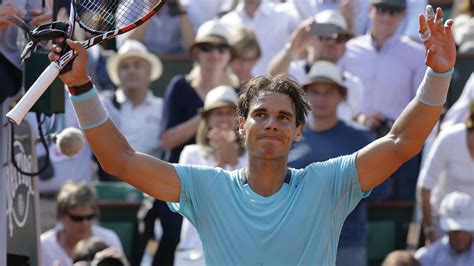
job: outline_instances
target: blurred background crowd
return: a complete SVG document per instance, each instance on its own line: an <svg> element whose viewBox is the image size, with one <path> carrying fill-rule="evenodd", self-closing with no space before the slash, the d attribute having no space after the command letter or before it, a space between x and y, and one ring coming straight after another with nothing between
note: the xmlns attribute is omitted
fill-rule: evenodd
<svg viewBox="0 0 474 266"><path fill-rule="evenodd" d="M358 205L345 222L339 243L336 265L474 265L474 110L474 0L168 0L163 8L142 26L100 46L89 48L90 60L89 73L116 125L136 150L170 162L221 167L230 170L246 167L246 152L236 132L235 109L242 86L254 76L288 74L302 85L313 108L307 119L302 141L295 144L290 153L289 166L299 168L318 161L353 153L389 131L393 122L414 96L426 70L423 45L418 35L418 14L423 13L427 4L443 8L446 17L454 19L453 34L458 50L458 58L444 113L421 153L406 163ZM46 266L58 261L64 266L96 260L120 264L96 264L110 265L204 265L200 238L190 222L169 210L166 204L142 194L103 171L86 143L73 157L67 155L52 142L47 151L38 144L38 156L48 156L52 166L39 177L42 262ZM0 96L0 100L16 94L22 80L16 29L0 19ZM0 0L0 14L32 15L31 26L48 22L53 12L51 1L31 0ZM49 135L69 127L78 127L71 105L67 99L64 114L55 114L55 119L44 127ZM68 18L68 1L61 1L57 19ZM87 34L78 30L74 36L78 39L87 38Z"/></svg>

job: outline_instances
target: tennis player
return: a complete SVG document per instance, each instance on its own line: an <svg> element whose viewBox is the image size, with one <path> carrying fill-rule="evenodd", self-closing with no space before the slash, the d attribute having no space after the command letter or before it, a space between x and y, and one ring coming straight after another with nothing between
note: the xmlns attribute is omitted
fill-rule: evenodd
<svg viewBox="0 0 474 266"><path fill-rule="evenodd" d="M240 97L238 107L239 131L248 151L248 167L231 172L218 168L171 164L135 151L128 143L108 117L87 74L87 53L79 44L68 40L68 45L78 53L71 71L61 75L62 79L69 89L79 122L91 147L105 170L158 199L169 202L169 207L185 216L194 224L203 242L203 249L206 263L212 265L293 265L297 264L334 265L339 235L345 218L363 197L367 196L370 190L382 182L404 162L419 152L426 138L437 121L447 96L448 87L455 62L456 51L451 32L452 20L448 20L443 26L441 8L434 12L429 5L427 16L419 15L419 30L425 45L427 70L416 97L405 109L388 134L351 155L335 158L325 162L311 164L303 169L289 169L286 165L291 144L300 139L306 115L310 107L300 86L289 78L282 76L272 78L256 77L247 84ZM61 49L56 47L49 56L51 60L56 60Z"/></svg>

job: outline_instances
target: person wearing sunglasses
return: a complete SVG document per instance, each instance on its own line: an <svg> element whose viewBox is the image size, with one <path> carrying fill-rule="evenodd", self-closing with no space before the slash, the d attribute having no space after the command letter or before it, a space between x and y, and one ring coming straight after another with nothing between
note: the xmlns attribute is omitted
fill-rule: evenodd
<svg viewBox="0 0 474 266"><path fill-rule="evenodd" d="M397 30L406 15L406 0L371 0L369 11L369 17L372 25L367 34L352 39L346 43L346 51L340 62L341 68L359 77L364 85L364 92L360 112L357 116L357 121L381 137L388 133L393 123L416 94L417 89L424 76L425 68L424 61L425 53L423 45L406 36L399 34ZM394 187L392 200L411 200L415 199L416 182L420 166L421 156L416 156L401 167L391 178Z"/></svg>
<svg viewBox="0 0 474 266"><path fill-rule="evenodd" d="M123 253L122 245L116 233L110 230L95 224L95 221L99 212L97 195L94 189L84 182L75 182L69 181L64 184L60 190L57 199L57 211L58 223L54 228L41 234L42 265L52 265L56 260L62 265L73 265L72 256L75 245L81 240L92 236L96 236L110 246Z"/></svg>
<svg viewBox="0 0 474 266"><path fill-rule="evenodd" d="M205 97L211 89L221 85L236 87L240 86L238 79L231 71L229 65L232 56L232 52L228 41L229 29L214 19L203 24L198 30L193 44L190 49L191 56L196 60L194 66L188 75L177 75L170 82L165 91L162 121L162 131L160 135L160 146L164 151L163 160L172 163L177 163L181 152L185 145L194 144L200 118L198 111L203 105ZM154 200L143 221L145 225L144 234L153 237L155 220L159 217L163 230L163 235L159 243L159 247L153 260L153 265L173 265L175 251L179 242L182 218L181 216L170 211L164 201ZM141 251L133 262L139 263Z"/></svg>
<svg viewBox="0 0 474 266"><path fill-rule="evenodd" d="M341 12L336 10L325 10L318 13L311 18L303 21L293 33L287 45L275 56L270 64L269 71L271 75L286 73L295 78L301 85L307 81L308 74L312 66L319 61L328 61L337 64L342 56L344 55L346 42L352 37L348 30L348 25ZM348 123L354 123L354 117L359 113L363 95L363 85L359 79L347 71L343 72L345 86L348 88L347 96L342 103L338 105L338 117ZM310 124L312 119L307 119Z"/></svg>

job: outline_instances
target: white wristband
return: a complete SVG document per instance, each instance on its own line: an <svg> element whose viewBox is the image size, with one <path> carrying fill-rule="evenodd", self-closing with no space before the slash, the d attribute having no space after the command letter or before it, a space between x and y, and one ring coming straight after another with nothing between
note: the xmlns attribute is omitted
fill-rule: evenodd
<svg viewBox="0 0 474 266"><path fill-rule="evenodd" d="M70 94L70 98L73 104L80 127L84 130L94 128L99 126L103 124L107 121L109 117L107 112L103 106L99 98L96 88L95 87L88 92L77 96Z"/></svg>
<svg viewBox="0 0 474 266"><path fill-rule="evenodd" d="M443 73L439 73L434 71L430 68L428 68L425 74L424 78L419 87L417 93L417 97L418 101L426 105L431 106L442 106L446 101L452 73L453 69L447 72Z"/></svg>

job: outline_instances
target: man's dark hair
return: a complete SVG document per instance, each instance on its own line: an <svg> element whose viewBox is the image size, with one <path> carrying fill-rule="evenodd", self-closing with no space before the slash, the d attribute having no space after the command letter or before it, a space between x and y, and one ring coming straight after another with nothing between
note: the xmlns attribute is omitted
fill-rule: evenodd
<svg viewBox="0 0 474 266"><path fill-rule="evenodd" d="M240 95L237 110L237 114L247 119L252 102L266 94L277 93L288 95L292 101L295 107L296 122L296 126L299 126L305 123L305 117L311 111L311 106L306 98L305 93L299 84L294 80L286 75L281 74L273 77L259 76L252 79L244 85L244 87Z"/></svg>

